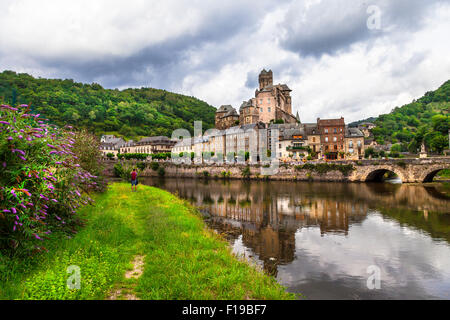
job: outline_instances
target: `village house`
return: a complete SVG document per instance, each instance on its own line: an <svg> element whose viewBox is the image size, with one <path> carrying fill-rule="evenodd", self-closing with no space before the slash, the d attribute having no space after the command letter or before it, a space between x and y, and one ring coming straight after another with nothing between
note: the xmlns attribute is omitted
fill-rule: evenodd
<svg viewBox="0 0 450 320"><path fill-rule="evenodd" d="M343 116L339 119L322 119L318 118L317 122L317 126L320 134L321 139L321 152L327 160L336 160L340 158L340 153L344 151L345 126L345 122Z"/></svg>
<svg viewBox="0 0 450 320"><path fill-rule="evenodd" d="M100 147L102 155L102 156L106 158L108 154L113 154L113 158L116 158L118 153L119 153L120 148L125 144L125 140L121 138L118 138L113 135L103 135L100 140Z"/></svg>
<svg viewBox="0 0 450 320"><path fill-rule="evenodd" d="M154 154L171 152L173 147L177 143L165 136L156 136L154 137L147 137L143 138L135 144L135 153L141 153Z"/></svg>
<svg viewBox="0 0 450 320"><path fill-rule="evenodd" d="M345 142L344 146L345 158L348 160L358 160L364 158L364 135L362 131L357 128L352 128L346 127L345 132Z"/></svg>

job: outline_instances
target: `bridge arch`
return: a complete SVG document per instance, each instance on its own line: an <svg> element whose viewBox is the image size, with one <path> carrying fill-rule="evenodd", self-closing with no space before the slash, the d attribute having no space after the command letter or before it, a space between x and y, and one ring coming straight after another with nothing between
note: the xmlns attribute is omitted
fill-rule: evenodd
<svg viewBox="0 0 450 320"><path fill-rule="evenodd" d="M390 166L377 166L367 171L361 180L365 182L382 182L383 178L386 173L391 172L397 175L402 181L402 182L406 182L405 177L405 176L402 171L397 168L394 168Z"/></svg>
<svg viewBox="0 0 450 320"><path fill-rule="evenodd" d="M433 166L424 171L420 177L420 182L424 183L428 183L433 181L434 177L436 176L438 172L444 169L448 169L450 166L440 165L436 165L438 166Z"/></svg>

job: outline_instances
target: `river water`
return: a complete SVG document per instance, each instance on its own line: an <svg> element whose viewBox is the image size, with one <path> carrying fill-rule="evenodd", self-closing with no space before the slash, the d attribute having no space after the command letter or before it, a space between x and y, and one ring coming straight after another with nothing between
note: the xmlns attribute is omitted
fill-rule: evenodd
<svg viewBox="0 0 450 320"><path fill-rule="evenodd" d="M188 200L202 212L209 226L225 236L237 255L241 255L259 265L291 292L300 293L302 299L450 299L450 197L448 187L412 185L342 183L294 182L222 181L195 179L146 179L142 183L160 187Z"/></svg>

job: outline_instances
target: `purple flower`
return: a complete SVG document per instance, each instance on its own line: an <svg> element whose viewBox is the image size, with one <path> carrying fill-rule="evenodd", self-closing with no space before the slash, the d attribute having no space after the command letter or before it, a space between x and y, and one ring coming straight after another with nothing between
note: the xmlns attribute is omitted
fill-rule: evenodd
<svg viewBox="0 0 450 320"><path fill-rule="evenodd" d="M27 161L26 158L22 157L24 156L19 156L20 159L24 161Z"/></svg>
<svg viewBox="0 0 450 320"><path fill-rule="evenodd" d="M17 196L14 189L12 189L11 192L12 195L17 198Z"/></svg>
<svg viewBox="0 0 450 320"><path fill-rule="evenodd" d="M26 154L23 150L17 149L12 149L13 154L14 153L17 152L21 154L23 156L27 155Z"/></svg>
<svg viewBox="0 0 450 320"><path fill-rule="evenodd" d="M6 121L0 121L0 124L3 124L10 125L10 123Z"/></svg>
<svg viewBox="0 0 450 320"><path fill-rule="evenodd" d="M11 213L11 211L6 209L4 209L3 212L6 213Z"/></svg>
<svg viewBox="0 0 450 320"><path fill-rule="evenodd" d="M13 137L10 136L6 139L9 141L13 140Z"/></svg>
<svg viewBox="0 0 450 320"><path fill-rule="evenodd" d="M61 218L59 216L55 215L56 219L58 219L60 222Z"/></svg>
<svg viewBox="0 0 450 320"><path fill-rule="evenodd" d="M17 212L16 208L12 207L14 208L11 208L11 212L14 214L18 213ZM17 218L19 217L17 216L16 216Z"/></svg>
<svg viewBox="0 0 450 320"><path fill-rule="evenodd" d="M51 148L56 149L56 147L50 144L47 144L47 146Z"/></svg>
<svg viewBox="0 0 450 320"><path fill-rule="evenodd" d="M52 199L50 200L56 203L59 202L55 199Z"/></svg>
<svg viewBox="0 0 450 320"><path fill-rule="evenodd" d="M34 234L35 238L39 240L43 240L36 234Z"/></svg>

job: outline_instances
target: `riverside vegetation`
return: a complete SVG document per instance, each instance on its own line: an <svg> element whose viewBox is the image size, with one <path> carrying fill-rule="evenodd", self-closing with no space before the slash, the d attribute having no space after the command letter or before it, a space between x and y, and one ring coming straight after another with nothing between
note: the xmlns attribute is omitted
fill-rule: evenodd
<svg viewBox="0 0 450 320"><path fill-rule="evenodd" d="M295 299L294 295L287 292L272 278L233 256L226 241L212 231L206 228L199 212L184 201L165 191L147 186L140 186L138 192L133 193L129 192L129 185L124 183L116 183L109 186L108 191L94 197L96 205L83 208L81 214L88 224L72 239L62 239L51 242L48 246L49 253L31 257L27 261L9 260L2 271L0 299L102 299L110 297L111 293L119 289L122 293L132 294L141 299ZM81 270L81 290L68 290L66 268L71 265L78 265ZM134 267L129 263L137 256L144 256L144 271L139 278L126 279L123 274ZM125 298L119 294L118 299Z"/></svg>
<svg viewBox="0 0 450 320"><path fill-rule="evenodd" d="M27 104L16 107L1 105L0 113L0 299L92 299L137 297L143 299L287 299L296 297L286 292L275 280L233 256L226 241L206 227L198 211L168 192L143 186L131 194L129 184L118 183L108 186L102 176L101 155L96 137L86 132L49 125L39 114L32 114ZM73 265L81 269L81 289L69 289L67 282ZM143 274L139 277L125 277L137 256L143 258ZM150 167L159 171L165 169L155 162ZM125 295L117 295L118 290Z"/></svg>

